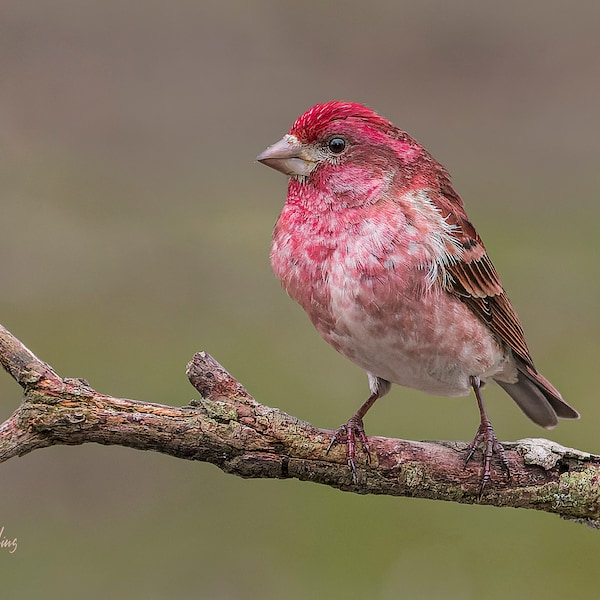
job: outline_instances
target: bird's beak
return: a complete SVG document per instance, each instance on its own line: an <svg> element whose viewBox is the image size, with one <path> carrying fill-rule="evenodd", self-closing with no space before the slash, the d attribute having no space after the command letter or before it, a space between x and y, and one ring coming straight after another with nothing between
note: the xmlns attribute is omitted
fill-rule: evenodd
<svg viewBox="0 0 600 600"><path fill-rule="evenodd" d="M316 157L311 155L310 150L304 145L293 135L286 134L281 140L270 146L257 157L258 161L289 176L308 176L317 165Z"/></svg>

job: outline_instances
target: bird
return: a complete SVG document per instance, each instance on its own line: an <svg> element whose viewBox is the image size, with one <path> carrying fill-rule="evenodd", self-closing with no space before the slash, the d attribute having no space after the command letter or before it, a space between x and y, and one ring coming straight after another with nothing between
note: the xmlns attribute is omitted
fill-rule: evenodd
<svg viewBox="0 0 600 600"><path fill-rule="evenodd" d="M580 414L564 400L559 392L535 367L521 324L480 237L465 212L463 201L452 185L448 171L414 138L368 107L355 102L331 101L315 105L296 119L288 133L257 156L257 161L288 176L287 198L273 231L270 257L272 269L291 298L300 304L323 339L367 373L370 395L348 421L333 433L328 451L336 444L346 444L346 456L353 480L357 484L356 451L359 441L369 460L370 450L362 419L370 408L396 384L434 395L453 397L468 396L473 389L481 421L464 460L465 468L480 446L482 453L479 498L491 477L492 458L496 454L507 477L511 476L504 448L497 438L485 408L481 391L487 383L496 382L534 423L551 430L560 419L578 419Z"/></svg>

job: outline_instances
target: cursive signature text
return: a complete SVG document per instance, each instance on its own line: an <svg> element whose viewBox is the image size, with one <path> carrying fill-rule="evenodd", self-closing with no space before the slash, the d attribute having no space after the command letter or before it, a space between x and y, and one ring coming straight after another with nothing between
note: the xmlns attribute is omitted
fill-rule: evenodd
<svg viewBox="0 0 600 600"><path fill-rule="evenodd" d="M16 537L12 540L4 536L4 532L5 530L4 526L0 526L0 550L7 549L10 554L14 553L17 549L18 543Z"/></svg>

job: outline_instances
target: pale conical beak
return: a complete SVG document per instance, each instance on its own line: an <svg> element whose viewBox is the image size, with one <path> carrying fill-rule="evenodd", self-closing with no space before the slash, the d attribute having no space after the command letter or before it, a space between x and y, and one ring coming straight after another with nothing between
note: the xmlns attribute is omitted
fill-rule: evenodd
<svg viewBox="0 0 600 600"><path fill-rule="evenodd" d="M257 157L258 161L289 176L308 176L317 165L317 161L315 157L311 155L309 150L293 135L286 134L281 140L270 146Z"/></svg>

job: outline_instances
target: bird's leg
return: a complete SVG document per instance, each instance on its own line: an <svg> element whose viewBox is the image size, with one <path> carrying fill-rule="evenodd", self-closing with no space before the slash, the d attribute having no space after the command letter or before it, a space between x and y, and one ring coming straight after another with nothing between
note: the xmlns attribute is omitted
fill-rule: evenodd
<svg viewBox="0 0 600 600"><path fill-rule="evenodd" d="M338 428L334 434L328 447L326 453L328 453L335 444L346 444L347 462L352 474L353 484L358 482L355 461L355 455L357 439L361 443L366 454L367 462L370 462L370 451L367 437L364 430L363 418L368 411L373 405L375 401L384 395L389 391L391 384L386 380L369 375L369 380L372 393L351 418L343 425Z"/></svg>
<svg viewBox="0 0 600 600"><path fill-rule="evenodd" d="M491 475L491 459L494 452L498 455L501 461L502 467L508 478L510 475L509 464L502 444L498 441L485 409L481 393L479 378L471 376L470 381L473 388L477 401L480 413L480 425L476 434L473 440L469 446L468 453L464 464L465 468L473 456L475 451L480 444L482 445L483 459L483 474L480 483L478 498L481 498L484 488L490 479Z"/></svg>

